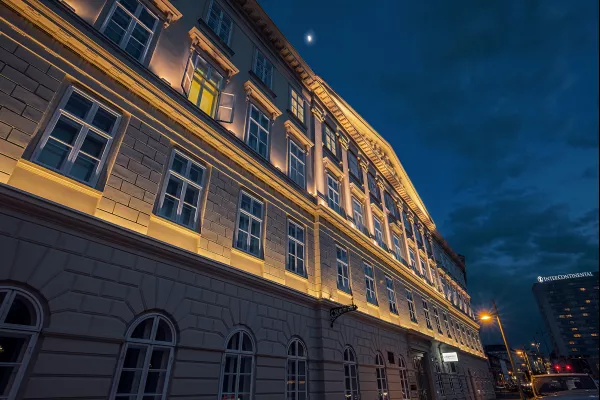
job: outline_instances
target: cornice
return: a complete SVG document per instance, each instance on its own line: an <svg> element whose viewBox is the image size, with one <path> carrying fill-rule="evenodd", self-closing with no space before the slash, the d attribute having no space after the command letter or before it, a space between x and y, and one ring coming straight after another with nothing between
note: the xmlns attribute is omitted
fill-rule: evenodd
<svg viewBox="0 0 600 400"><path fill-rule="evenodd" d="M252 80L249 80L244 83L244 89L246 93L247 97L252 98L258 102L261 106L265 108L268 113L271 114L271 119L274 120L282 114L282 113L277 107L263 92Z"/></svg>
<svg viewBox="0 0 600 400"><path fill-rule="evenodd" d="M294 122L288 119L284 123L284 127L288 136L291 136L301 143L304 147L307 152L314 144L311 139L307 137L305 133L300 130Z"/></svg>
<svg viewBox="0 0 600 400"><path fill-rule="evenodd" d="M172 23L178 20L182 17L182 13L168 0L152 0L155 6L164 14L165 18L164 27L166 28Z"/></svg>

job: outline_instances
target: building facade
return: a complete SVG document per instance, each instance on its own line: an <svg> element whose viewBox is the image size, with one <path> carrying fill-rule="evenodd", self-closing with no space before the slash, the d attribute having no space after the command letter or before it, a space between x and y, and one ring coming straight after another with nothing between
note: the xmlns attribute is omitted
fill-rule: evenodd
<svg viewBox="0 0 600 400"><path fill-rule="evenodd" d="M551 339L554 355L558 358L576 359L581 358L587 360L589 365L588 370L598 376L599 340L599 280L598 271L551 277L540 277L532 289L545 325Z"/></svg>
<svg viewBox="0 0 600 400"><path fill-rule="evenodd" d="M464 259L453 251L439 233L390 145L311 69L254 0L1 0L0 5L0 337L0 397L11 399L370 399L481 399L493 397L493 387L466 288Z"/></svg>

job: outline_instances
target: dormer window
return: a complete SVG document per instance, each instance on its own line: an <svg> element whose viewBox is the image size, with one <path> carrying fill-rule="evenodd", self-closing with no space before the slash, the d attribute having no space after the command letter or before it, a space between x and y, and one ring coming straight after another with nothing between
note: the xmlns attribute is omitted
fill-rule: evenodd
<svg viewBox="0 0 600 400"><path fill-rule="evenodd" d="M214 0L213 0L210 6L207 17L207 24L214 32L224 43L228 45L230 44L231 34L233 26L233 21Z"/></svg>
<svg viewBox="0 0 600 400"><path fill-rule="evenodd" d="M138 61L142 62L146 54L158 24L158 17L136 0L118 0L114 4L102 29L103 32L106 36Z"/></svg>

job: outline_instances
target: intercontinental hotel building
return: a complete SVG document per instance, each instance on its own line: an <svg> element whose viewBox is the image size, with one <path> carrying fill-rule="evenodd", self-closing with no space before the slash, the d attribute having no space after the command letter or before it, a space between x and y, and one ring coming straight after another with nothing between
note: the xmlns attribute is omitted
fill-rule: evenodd
<svg viewBox="0 0 600 400"><path fill-rule="evenodd" d="M485 399L494 397L466 286L464 258L456 254L440 234L391 146L306 64L255 0L0 0L0 399L212 399L216 400L435 399Z"/></svg>

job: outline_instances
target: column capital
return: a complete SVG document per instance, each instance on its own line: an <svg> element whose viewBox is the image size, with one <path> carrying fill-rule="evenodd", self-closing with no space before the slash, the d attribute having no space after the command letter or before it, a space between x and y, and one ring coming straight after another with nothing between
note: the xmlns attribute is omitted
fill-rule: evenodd
<svg viewBox="0 0 600 400"><path fill-rule="evenodd" d="M312 106L311 109L312 114L322 123L325 119L325 113L322 109L318 108L320 107Z"/></svg>
<svg viewBox="0 0 600 400"><path fill-rule="evenodd" d="M376 179L376 183L378 187L383 191L385 186L383 180L381 177L377 176Z"/></svg>
<svg viewBox="0 0 600 400"><path fill-rule="evenodd" d="M344 134L338 133L338 136L340 144L343 149L347 151L349 148L349 139Z"/></svg>
<svg viewBox="0 0 600 400"><path fill-rule="evenodd" d="M368 164L364 158L365 157L361 157L359 160L360 167L361 167L363 171L367 172L368 170Z"/></svg>

